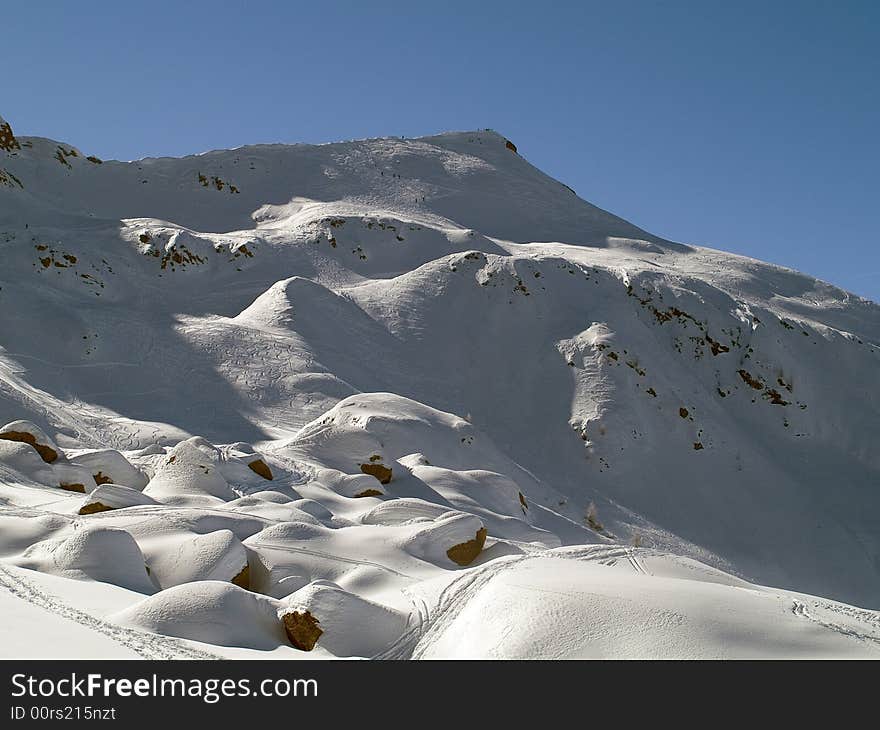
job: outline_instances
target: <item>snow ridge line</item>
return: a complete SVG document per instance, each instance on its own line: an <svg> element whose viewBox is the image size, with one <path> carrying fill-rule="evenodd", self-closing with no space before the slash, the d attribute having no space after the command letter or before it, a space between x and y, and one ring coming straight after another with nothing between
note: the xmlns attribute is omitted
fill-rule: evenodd
<svg viewBox="0 0 880 730"><path fill-rule="evenodd" d="M183 642L173 638L134 630L113 624L76 609L57 598L43 591L22 576L0 564L0 587L4 588L17 598L102 634L145 659L158 660L190 659L203 660L217 660L223 657L188 646Z"/></svg>

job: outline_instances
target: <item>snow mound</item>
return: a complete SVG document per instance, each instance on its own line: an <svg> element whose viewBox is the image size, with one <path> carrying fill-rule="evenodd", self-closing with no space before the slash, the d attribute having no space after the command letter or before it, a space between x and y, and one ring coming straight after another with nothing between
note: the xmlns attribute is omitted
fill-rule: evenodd
<svg viewBox="0 0 880 730"><path fill-rule="evenodd" d="M48 440L36 443L43 450L42 454L30 441L30 432L11 430L6 432L11 438L0 438L0 463L8 467L27 479L50 488L58 488L71 492L85 493L95 485L94 479L88 470L69 462L54 449L45 445ZM48 463L44 456L47 448L57 456ZM18 422L17 428L25 427L24 422ZM37 431L40 438L44 437Z"/></svg>
<svg viewBox="0 0 880 730"><path fill-rule="evenodd" d="M194 437L180 443L169 451L165 458L158 463L155 473L143 493L163 503L212 505L228 501L237 498L220 471L219 464L220 456L216 449L202 438Z"/></svg>
<svg viewBox="0 0 880 730"><path fill-rule="evenodd" d="M147 478L140 470L133 466L123 454L114 449L101 449L69 454L70 463L86 468L91 471L95 484L99 485L110 483L123 486L142 491L148 482Z"/></svg>
<svg viewBox="0 0 880 730"><path fill-rule="evenodd" d="M300 589L283 600L279 613L293 645L302 650L311 651L316 644L338 657L371 657L397 640L407 627L407 617L400 612L348 592L331 582L318 580Z"/></svg>
<svg viewBox="0 0 880 730"><path fill-rule="evenodd" d="M461 566L470 565L480 555L486 540L487 531L480 519L473 515L458 513L445 513L426 525L405 541L403 548L415 556L443 565L455 564Z"/></svg>
<svg viewBox="0 0 880 730"><path fill-rule="evenodd" d="M0 440L16 441L29 444L39 454L43 461L51 464L59 458L59 450L56 444L36 425L26 420L19 420L7 424L0 428Z"/></svg>
<svg viewBox="0 0 880 730"><path fill-rule="evenodd" d="M744 588L696 579L670 578L623 570L611 570L596 563L548 556L528 559L504 558L477 570L473 583L481 588L422 638L412 654L416 658L583 659L620 658L647 659L695 658L708 659L759 658L816 658L842 656L879 657L877 644L857 638L874 632L869 614L863 619L808 606L802 598L755 587Z"/></svg>
<svg viewBox="0 0 880 730"><path fill-rule="evenodd" d="M420 522L432 522L449 511L442 506L416 498L400 498L380 503L364 514L360 519L364 524L381 525L397 525Z"/></svg>
<svg viewBox="0 0 880 730"><path fill-rule="evenodd" d="M109 583L142 593L153 593L156 589L148 574L144 557L132 536L124 530L100 526L85 525L76 529L70 537L36 543L26 550L21 557L11 561L21 567L80 580L91 580Z"/></svg>
<svg viewBox="0 0 880 730"><path fill-rule="evenodd" d="M209 580L185 584L166 589L132 606L109 616L109 620L120 625L149 632L223 646L246 647L261 650L270 650L287 643L283 626L277 615L278 601L250 592L230 583Z"/></svg>
<svg viewBox="0 0 880 730"><path fill-rule="evenodd" d="M186 533L165 536L160 540L145 541L145 553L152 576L162 589L181 584L199 581L227 581L244 588L250 588L247 554L242 544L230 530L224 529L204 534L191 535Z"/></svg>
<svg viewBox="0 0 880 730"><path fill-rule="evenodd" d="M78 510L78 515L84 515L142 505L157 505L156 501L136 489L112 483L104 483L92 490L86 498L82 501Z"/></svg>
<svg viewBox="0 0 880 730"><path fill-rule="evenodd" d="M368 461L360 467L370 469L375 473L347 474L335 469L318 469L314 481L343 496L351 498L374 497L384 496L388 493L386 487L375 474L376 473L386 477L387 473L379 470L380 467L389 469L393 477L393 469L376 462Z"/></svg>
<svg viewBox="0 0 880 730"><path fill-rule="evenodd" d="M396 460L417 452L424 463L459 470L494 467L518 483L522 482L522 489L534 488L534 478L501 453L488 437L480 432L464 419L392 393L363 393L346 398L320 417L305 425L291 440L274 447L282 454L288 450L299 457L348 474L361 472L373 475L380 483L386 479L394 486Z"/></svg>

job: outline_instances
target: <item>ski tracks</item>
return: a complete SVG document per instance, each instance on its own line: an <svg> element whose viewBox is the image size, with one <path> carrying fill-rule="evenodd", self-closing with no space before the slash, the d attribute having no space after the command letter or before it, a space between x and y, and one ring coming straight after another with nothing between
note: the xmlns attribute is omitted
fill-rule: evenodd
<svg viewBox="0 0 880 730"><path fill-rule="evenodd" d="M473 597L487 584L503 572L518 564L530 559L534 555L518 555L501 557L473 570L468 571L450 582L441 592L436 607L427 617L421 619L421 634L414 643L409 658L414 659L422 658L435 639L439 637L453 622Z"/></svg>
<svg viewBox="0 0 880 730"><path fill-rule="evenodd" d="M810 610L805 603L793 598L791 612L795 615L806 619L826 629L851 638L880 647L880 638L871 634L859 632L852 628L821 618ZM866 621L874 627L878 624L876 612L864 611L865 616L852 615L851 617L862 621L869 616L873 619ZM847 611L838 611L833 604L824 604L814 603L811 608L823 611L832 611L847 614ZM852 611L859 611L857 608Z"/></svg>
<svg viewBox="0 0 880 730"><path fill-rule="evenodd" d="M23 601L101 634L132 651L142 658L153 660L188 659L206 660L211 659L222 659L222 657L193 647L178 639L134 630L113 624L88 614L65 603L60 599L47 593L17 572L0 564L0 587Z"/></svg>

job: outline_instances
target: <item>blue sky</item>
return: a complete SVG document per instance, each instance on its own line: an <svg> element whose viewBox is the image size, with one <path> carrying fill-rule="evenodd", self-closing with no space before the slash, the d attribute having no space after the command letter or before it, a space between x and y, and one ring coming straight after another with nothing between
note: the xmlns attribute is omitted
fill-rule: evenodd
<svg viewBox="0 0 880 730"><path fill-rule="evenodd" d="M591 201L667 238L734 251L796 268L880 302L880 181L880 3L856 1L692 2L515 2L203 2L52 2L11 3L4 13L0 111L19 133L60 138L101 157L127 159L160 154L176 155L255 142L310 142L493 127L515 141L523 156Z"/></svg>

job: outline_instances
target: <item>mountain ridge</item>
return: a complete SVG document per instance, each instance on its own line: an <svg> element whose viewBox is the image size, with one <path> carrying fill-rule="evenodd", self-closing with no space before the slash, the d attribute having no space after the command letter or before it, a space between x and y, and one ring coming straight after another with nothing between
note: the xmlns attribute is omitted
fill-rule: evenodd
<svg viewBox="0 0 880 730"><path fill-rule="evenodd" d="M115 449L154 483L156 506L123 491L107 497L129 506L107 512L157 566L167 565L155 542L122 519L127 511L242 510L252 521L227 525L249 546L249 567L267 593L285 598L276 576L305 574L278 551L279 539L308 552L310 541L345 552L380 523L404 553L438 564L434 539L471 542L479 519L488 556L589 545L628 545L705 564L756 581L872 607L880 606L880 499L875 431L879 412L880 305L790 269L732 254L666 241L588 203L523 159L496 131L450 133L415 139L384 138L319 145L257 145L178 158L117 162L92 159L65 143L13 135L10 127L0 160L0 258L0 308L0 423L27 421L61 451L68 484L82 479L68 462L81 450ZM29 472L17 445L0 477L0 498L16 510L32 504L13 483L42 491L47 511L67 515L78 498L60 492L46 466ZM397 589L384 581L361 583L317 562L306 569L314 580L337 581L363 598L403 609ZM161 459L194 454L192 442L232 492L160 469ZM261 542L246 523L282 513L309 527ZM282 481L268 487L296 506L251 496L267 486L240 465L257 458ZM423 572L389 548L387 570ZM227 537L216 537L205 550L233 550Z"/></svg>

